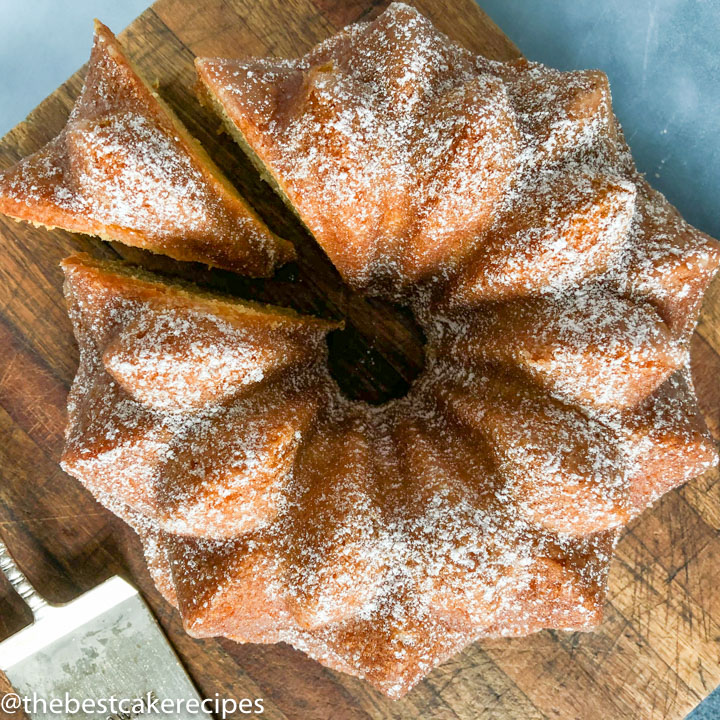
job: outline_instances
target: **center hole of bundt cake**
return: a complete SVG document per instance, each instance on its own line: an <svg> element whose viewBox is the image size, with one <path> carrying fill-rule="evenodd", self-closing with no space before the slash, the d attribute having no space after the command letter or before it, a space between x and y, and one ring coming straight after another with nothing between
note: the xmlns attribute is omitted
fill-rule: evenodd
<svg viewBox="0 0 720 720"><path fill-rule="evenodd" d="M391 400L405 396L416 377L422 372L425 364L425 336L409 308L374 299L357 297L357 302L351 302L345 320L345 328L328 334L329 362L330 372L343 393L350 399L366 402L373 405L381 405Z"/></svg>

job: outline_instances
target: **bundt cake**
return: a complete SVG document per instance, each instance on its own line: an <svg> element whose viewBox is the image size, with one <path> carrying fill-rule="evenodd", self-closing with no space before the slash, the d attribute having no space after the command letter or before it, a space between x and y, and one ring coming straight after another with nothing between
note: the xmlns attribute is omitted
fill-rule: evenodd
<svg viewBox="0 0 720 720"><path fill-rule="evenodd" d="M94 42L84 87L61 134L40 150L0 175L0 211L16 220L88 234L165 254L179 260L195 261L256 276L270 276L275 266L295 257L289 242L275 236L221 173L204 150L132 66L110 29L96 21Z"/></svg>
<svg viewBox="0 0 720 720"><path fill-rule="evenodd" d="M142 535L155 582L195 637L225 636L241 642L288 642L330 667L364 677L392 698L401 696L436 665L478 637L523 635L545 628L589 630L600 621L611 552L620 528L663 493L713 465L718 458L698 410L689 370L689 342L703 294L720 262L720 245L689 225L638 175L611 109L606 76L599 72L558 72L524 60L504 64L474 56L438 32L416 10L395 3L374 21L351 26L299 59L199 59L196 66L206 94L238 141L313 235L349 285L410 306L426 337L426 366L405 397L375 406L346 398L328 372L325 336L336 324L216 295L129 267L79 256L65 260L66 296L80 351L80 368L71 392L64 467Z"/></svg>

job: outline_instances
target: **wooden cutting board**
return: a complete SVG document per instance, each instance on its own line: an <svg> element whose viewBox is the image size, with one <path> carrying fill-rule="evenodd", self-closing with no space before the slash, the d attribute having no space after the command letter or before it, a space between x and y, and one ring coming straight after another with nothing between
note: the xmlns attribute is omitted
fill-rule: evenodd
<svg viewBox="0 0 720 720"><path fill-rule="evenodd" d="M326 669L287 646L242 646L226 641L195 641L184 634L177 614L157 594L144 567L140 545L132 532L102 508L57 466L65 418L65 398L77 365L77 352L62 298L59 260L80 248L102 257L122 256L247 297L294 306L298 310L347 319L349 330L332 341L333 371L349 393L371 400L401 391L422 366L422 339L406 312L349 293L312 239L295 222L194 97L193 55L298 55L349 22L377 15L386 3L365 0L159 0L120 35L130 55L147 76L157 79L159 91L278 233L296 243L301 259L269 281L250 281L229 273L213 272L60 231L50 233L0 218L0 530L33 582L51 601L67 601L116 572L140 585L205 696L264 698L265 717L310 720L533 718L682 718L720 682L720 482L715 471L666 496L625 531L614 560L604 625L594 634L544 632L529 638L478 642L439 668L400 702L390 702L364 682ZM415 4L445 32L472 50L500 60L520 54L471 0L418 0ZM716 439L720 434L720 281L710 291L693 345L693 372L703 408ZM0 168L38 149L61 129L82 82L82 69L0 142ZM28 621L28 615L6 585L0 587L0 635L6 636Z"/></svg>

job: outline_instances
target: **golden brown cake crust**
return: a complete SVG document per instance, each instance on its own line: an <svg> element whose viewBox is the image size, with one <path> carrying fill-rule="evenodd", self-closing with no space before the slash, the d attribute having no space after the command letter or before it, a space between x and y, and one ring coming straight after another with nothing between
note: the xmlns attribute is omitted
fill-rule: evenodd
<svg viewBox="0 0 720 720"><path fill-rule="evenodd" d="M621 527L664 492L717 462L717 455L698 414L689 371L689 341L704 290L720 262L719 244L691 227L637 175L611 109L607 78L600 72L562 73L525 61L502 64L475 57L452 43L412 8L395 3L375 21L348 28L299 59L198 60L199 76L233 132L312 232L349 283L409 305L427 337L426 366L405 397L375 408L346 399L326 373L324 335L332 325L266 310L227 309L225 303L123 268L77 259L66 263L68 301L81 351L81 367L71 395L65 466L119 515L142 517L155 573L165 594L176 601L188 632L199 637L222 635L243 642L288 642L331 667L366 678L390 697L399 697L444 659L478 637L523 635L545 628L589 630L600 621L612 548Z"/></svg>
<svg viewBox="0 0 720 720"><path fill-rule="evenodd" d="M192 138L174 114L138 75L110 30L96 20L95 37L84 87L61 134L38 152L0 175L0 211L14 218L51 228L58 227L140 247L181 260L194 261L258 276L271 275L275 266L295 257L290 243L275 236L220 172L196 140Z"/></svg>

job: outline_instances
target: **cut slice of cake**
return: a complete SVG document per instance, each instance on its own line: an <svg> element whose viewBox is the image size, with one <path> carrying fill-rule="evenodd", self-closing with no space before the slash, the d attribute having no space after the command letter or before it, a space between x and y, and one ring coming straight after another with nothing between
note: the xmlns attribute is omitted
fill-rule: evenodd
<svg viewBox="0 0 720 720"><path fill-rule="evenodd" d="M80 350L80 366L68 400L68 423L62 466L116 512L126 517L125 507L174 532L230 538L273 519L283 501L295 454L306 433L312 432L325 395L332 386L323 364L327 354L325 335L339 324L284 309L213 294L188 283L172 282L122 262L99 261L83 253L63 260L68 309Z"/></svg>
<svg viewBox="0 0 720 720"><path fill-rule="evenodd" d="M110 29L96 20L95 37L84 87L62 132L43 148L0 175L0 213L38 225L92 235L161 253L179 260L199 262L255 276L269 276L277 265L294 258L292 244L274 235L224 176L167 105L154 92L129 61Z"/></svg>

